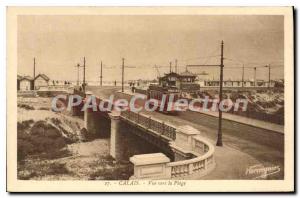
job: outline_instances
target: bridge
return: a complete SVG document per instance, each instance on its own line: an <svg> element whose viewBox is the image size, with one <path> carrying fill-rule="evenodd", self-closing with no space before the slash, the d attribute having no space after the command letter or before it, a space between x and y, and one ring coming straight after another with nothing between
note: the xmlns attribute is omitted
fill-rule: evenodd
<svg viewBox="0 0 300 198"><path fill-rule="evenodd" d="M174 179L199 178L209 173L215 168L214 147L210 142L202 137L197 129L186 125L178 127L141 113L133 112L128 110L119 112L104 112L94 111L87 109L84 113L84 121L86 130L90 133L101 138L106 137L110 137L110 155L118 161L125 160L130 160L134 166L134 174L130 179ZM78 114L76 107L72 110L74 115ZM87 97L93 93L86 93ZM98 96L97 100L101 100Z"/></svg>

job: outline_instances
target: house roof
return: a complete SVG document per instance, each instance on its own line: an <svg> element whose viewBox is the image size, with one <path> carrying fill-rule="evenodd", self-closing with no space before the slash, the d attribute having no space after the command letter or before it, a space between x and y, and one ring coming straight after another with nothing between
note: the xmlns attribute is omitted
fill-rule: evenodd
<svg viewBox="0 0 300 198"><path fill-rule="evenodd" d="M169 72L171 73L168 73L158 79L165 79L169 77L178 77L179 75L178 74L174 72Z"/></svg>
<svg viewBox="0 0 300 198"><path fill-rule="evenodd" d="M181 76L185 76L183 77L189 76L196 77L197 75L192 73L188 71L184 71L186 72L183 72L179 75Z"/></svg>
<svg viewBox="0 0 300 198"><path fill-rule="evenodd" d="M20 81L25 80L33 81L32 80L34 79L30 76L23 76L20 80Z"/></svg>
<svg viewBox="0 0 300 198"><path fill-rule="evenodd" d="M42 77L44 80L49 81L50 79L47 75L43 74L39 74L34 78L37 79L38 77Z"/></svg>

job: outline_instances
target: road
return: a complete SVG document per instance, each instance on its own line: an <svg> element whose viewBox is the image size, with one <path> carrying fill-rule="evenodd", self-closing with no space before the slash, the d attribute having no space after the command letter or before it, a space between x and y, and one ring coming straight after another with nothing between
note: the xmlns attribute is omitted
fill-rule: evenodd
<svg viewBox="0 0 300 198"><path fill-rule="evenodd" d="M222 128L223 134L223 144L248 154L253 157L265 166L270 165L279 165L282 171L284 167L284 139L282 134L277 133L263 129L227 120L223 120ZM157 112L143 112L154 117L171 123L175 125L190 125L200 130L202 135L213 141L216 141L218 125L218 118L196 112L187 111L185 112L181 112L176 116L168 115ZM123 98L130 99L131 96L116 93L121 87L105 87L101 88L97 87L87 87L91 91L96 95L101 97L108 98L111 94L115 93L115 98ZM277 177L282 178L284 173L282 173Z"/></svg>

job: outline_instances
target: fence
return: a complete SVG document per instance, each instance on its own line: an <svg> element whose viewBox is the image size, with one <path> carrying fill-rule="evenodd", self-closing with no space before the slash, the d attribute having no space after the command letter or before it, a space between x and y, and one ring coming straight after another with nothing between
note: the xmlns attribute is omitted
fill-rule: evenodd
<svg viewBox="0 0 300 198"><path fill-rule="evenodd" d="M123 117L137 124L139 124L145 128L152 130L155 132L167 137L171 139L171 140L175 140L176 138L176 128L170 125L160 121L152 118L143 114L130 111L122 111L121 113L121 117Z"/></svg>

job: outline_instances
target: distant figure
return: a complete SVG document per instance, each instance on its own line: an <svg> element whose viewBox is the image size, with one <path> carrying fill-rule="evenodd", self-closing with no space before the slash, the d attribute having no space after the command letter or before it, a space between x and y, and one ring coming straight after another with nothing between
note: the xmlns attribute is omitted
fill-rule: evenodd
<svg viewBox="0 0 300 198"><path fill-rule="evenodd" d="M117 83L115 79L114 83L115 87Z"/></svg>
<svg viewBox="0 0 300 198"><path fill-rule="evenodd" d="M133 94L135 91L135 85L134 87L135 83L132 83L132 88L131 86L132 92Z"/></svg>

